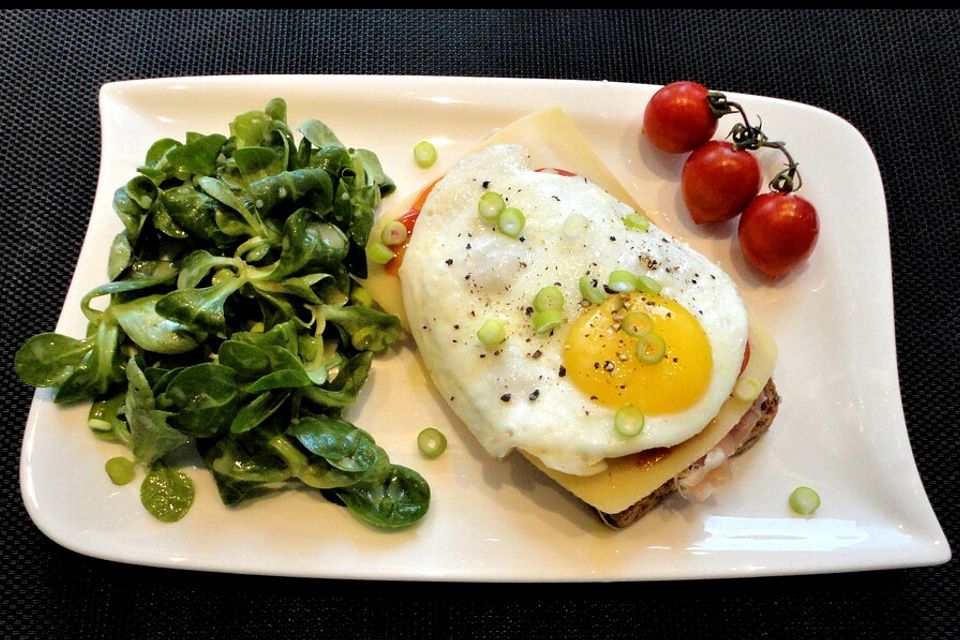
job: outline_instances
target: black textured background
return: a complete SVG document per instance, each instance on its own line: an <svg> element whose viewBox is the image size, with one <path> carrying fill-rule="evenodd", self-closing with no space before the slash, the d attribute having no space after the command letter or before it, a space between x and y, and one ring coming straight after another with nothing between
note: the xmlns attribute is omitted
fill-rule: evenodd
<svg viewBox="0 0 960 640"><path fill-rule="evenodd" d="M767 95L813 104L843 116L863 132L879 160L889 208L901 383L908 428L922 479L952 547L957 549L958 347L960 226L957 189L960 14L953 12L603 12L575 11L380 12L318 10L301 12L3 12L0 16L0 272L3 326L0 337L0 637L182 637L220 635L240 637L623 637L692 634L739 637L894 638L957 637L960 594L957 561L933 568L829 576L663 584L565 585L420 585L280 579L181 572L125 566L79 556L50 542L32 525L22 505L17 477L19 450L32 391L16 381L10 366L16 347L32 333L53 328L73 269L94 195L99 161L98 87L106 81L183 75L273 73L407 74L540 77L660 83L689 78L723 90Z"/></svg>

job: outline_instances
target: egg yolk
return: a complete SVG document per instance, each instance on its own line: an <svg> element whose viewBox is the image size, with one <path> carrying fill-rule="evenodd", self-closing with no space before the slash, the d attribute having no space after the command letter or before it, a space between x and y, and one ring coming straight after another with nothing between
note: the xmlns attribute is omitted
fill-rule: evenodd
<svg viewBox="0 0 960 640"><path fill-rule="evenodd" d="M711 377L712 355L709 342L701 326L690 312L674 301L661 296L635 292L609 296L601 305L589 307L574 323L567 337L563 357L568 378L583 392L599 403L616 409L630 403L648 415L660 415L682 411L694 405L706 391ZM645 364L637 354L638 339L622 330L621 321L632 312L645 312L652 320L652 332L663 339L666 349L663 359Z"/></svg>

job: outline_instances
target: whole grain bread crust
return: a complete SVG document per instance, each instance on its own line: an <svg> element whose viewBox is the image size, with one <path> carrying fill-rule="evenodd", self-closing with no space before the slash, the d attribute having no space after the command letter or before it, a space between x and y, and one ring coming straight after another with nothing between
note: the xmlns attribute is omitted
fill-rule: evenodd
<svg viewBox="0 0 960 640"><path fill-rule="evenodd" d="M648 495L621 512L610 514L598 510L599 517L607 524L615 528L624 528L634 523L658 505L677 489L675 480L669 480ZM761 391L752 408L759 408L759 416L752 427L748 438L733 455L739 455L754 445L759 438L768 430L779 409L781 399L771 378ZM746 415L750 414L749 410Z"/></svg>

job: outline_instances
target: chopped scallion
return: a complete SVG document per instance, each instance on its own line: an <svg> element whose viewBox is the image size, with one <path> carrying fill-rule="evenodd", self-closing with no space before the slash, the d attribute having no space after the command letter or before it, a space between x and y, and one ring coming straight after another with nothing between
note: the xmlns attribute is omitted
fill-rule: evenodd
<svg viewBox="0 0 960 640"><path fill-rule="evenodd" d="M574 240L582 237L589 227L589 222L586 217L578 213L571 213L565 220L562 227L562 234L565 239L570 240Z"/></svg>
<svg viewBox="0 0 960 640"><path fill-rule="evenodd" d="M626 315L621 322L621 329L628 335L632 337L640 337L649 334L653 328L653 320L651 316L644 312L633 312Z"/></svg>
<svg viewBox="0 0 960 640"><path fill-rule="evenodd" d="M447 446L447 440L443 433L433 427L429 427L424 429L419 433L417 441L419 450L425 457L432 458L436 458L444 452Z"/></svg>
<svg viewBox="0 0 960 640"><path fill-rule="evenodd" d="M394 258L395 256L394 252L382 242L373 241L368 243L366 247L366 254L370 261L376 264L384 265Z"/></svg>
<svg viewBox="0 0 960 640"><path fill-rule="evenodd" d="M495 192L487 192L478 200L478 212L480 217L487 222L495 223L498 219L505 206L505 202L500 194Z"/></svg>
<svg viewBox="0 0 960 640"><path fill-rule="evenodd" d="M638 408L632 405L626 405L617 411L614 417L614 425L616 430L621 436L628 437L634 437L638 435L642 432L645 422L645 418L643 412Z"/></svg>
<svg viewBox="0 0 960 640"><path fill-rule="evenodd" d="M415 145L413 152L415 161L420 168L427 168L433 165L437 159L437 151L434 145L428 141L424 140Z"/></svg>
<svg viewBox="0 0 960 640"><path fill-rule="evenodd" d="M789 505L794 512L799 515L810 515L816 511L820 505L820 497L818 493L810 487L800 486L795 489L791 494L789 498Z"/></svg>
<svg viewBox="0 0 960 640"><path fill-rule="evenodd" d="M497 221L497 227L500 232L512 238L517 238L522 232L525 225L525 217L523 213L515 207L506 207L500 214Z"/></svg>
<svg viewBox="0 0 960 640"><path fill-rule="evenodd" d="M664 340L660 335L651 332L638 338L637 349L637 355L641 362L648 365L656 364L664 359L666 352L666 348Z"/></svg>
<svg viewBox="0 0 960 640"><path fill-rule="evenodd" d="M542 311L535 311L532 316L532 320L535 333L540 334L548 332L559 326L562 322L563 318L562 311L558 310L546 310Z"/></svg>
<svg viewBox="0 0 960 640"><path fill-rule="evenodd" d="M494 346L504 341L506 337L506 329L503 321L498 318L488 318L478 330L476 335L479 341L486 346Z"/></svg>
<svg viewBox="0 0 960 640"><path fill-rule="evenodd" d="M114 426L109 421L99 418L90 417L88 420L88 425L93 431L107 433L111 432Z"/></svg>
<svg viewBox="0 0 960 640"><path fill-rule="evenodd" d="M636 275L626 270L614 270L609 274L607 286L610 290L621 293L635 291L638 287Z"/></svg>
<svg viewBox="0 0 960 640"><path fill-rule="evenodd" d="M381 233L381 239L383 243L388 246L395 246L403 244L408 239L408 232L406 226L398 220L394 220L385 225Z"/></svg>
<svg viewBox="0 0 960 640"><path fill-rule="evenodd" d="M627 228L632 230L644 232L648 230L650 225L649 220L641 214L635 213L626 215L623 219L624 223Z"/></svg>
<svg viewBox="0 0 960 640"><path fill-rule="evenodd" d="M535 311L563 310L564 298L563 293L555 286L547 286L538 291L533 300L532 305Z"/></svg>
<svg viewBox="0 0 960 640"><path fill-rule="evenodd" d="M660 283L646 275L638 275L636 277L637 289L643 292L651 294L658 294L662 291L662 286Z"/></svg>
<svg viewBox="0 0 960 640"><path fill-rule="evenodd" d="M599 304L603 302L606 297L605 293L601 290L596 281L584 276L579 279L579 288L583 299L592 304Z"/></svg>

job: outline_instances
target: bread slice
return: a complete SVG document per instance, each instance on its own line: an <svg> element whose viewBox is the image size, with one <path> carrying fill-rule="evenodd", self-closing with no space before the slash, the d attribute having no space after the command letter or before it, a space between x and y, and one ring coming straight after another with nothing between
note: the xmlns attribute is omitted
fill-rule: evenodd
<svg viewBox="0 0 960 640"><path fill-rule="evenodd" d="M778 411L780 399L772 379L770 379L763 388L752 406L745 415L744 420L759 413L750 431L748 439L737 450L733 456L739 455L751 447L769 428ZM634 523L658 505L676 490L676 480L669 480L648 495L626 509L617 513L606 513L598 510L599 517L607 524L615 528L624 528ZM699 461L691 465L690 469L695 469L703 463Z"/></svg>

